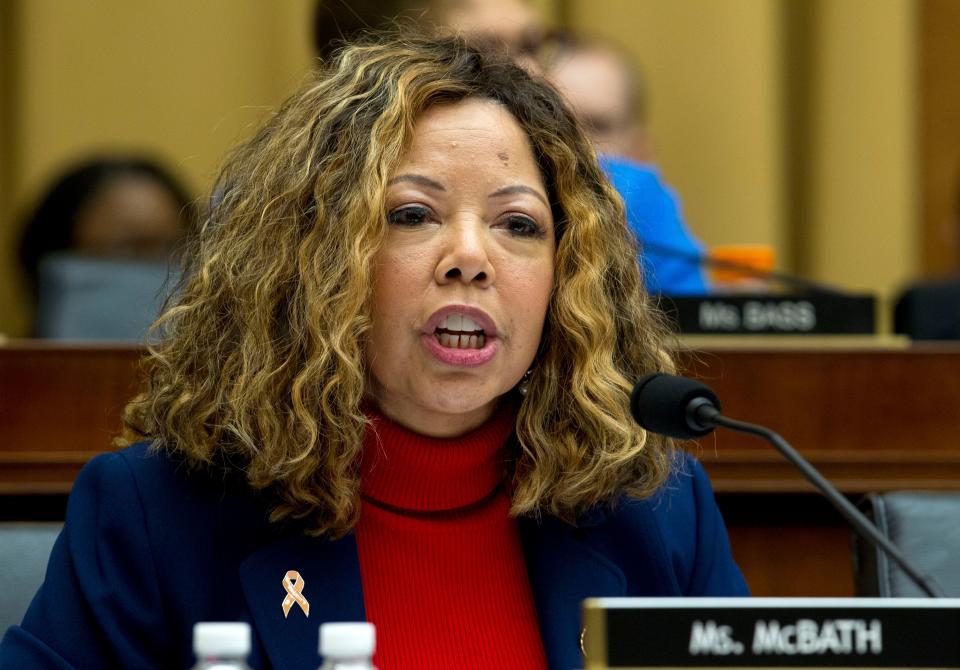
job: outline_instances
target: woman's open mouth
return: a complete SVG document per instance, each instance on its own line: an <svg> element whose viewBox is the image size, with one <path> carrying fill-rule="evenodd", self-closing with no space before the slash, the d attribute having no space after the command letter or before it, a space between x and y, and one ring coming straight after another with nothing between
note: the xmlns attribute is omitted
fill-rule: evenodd
<svg viewBox="0 0 960 670"><path fill-rule="evenodd" d="M462 305L449 305L434 313L426 322L422 338L425 346L433 357L446 364L461 367L472 367L482 365L493 359L499 349L499 338L493 320L484 312L478 308Z"/></svg>

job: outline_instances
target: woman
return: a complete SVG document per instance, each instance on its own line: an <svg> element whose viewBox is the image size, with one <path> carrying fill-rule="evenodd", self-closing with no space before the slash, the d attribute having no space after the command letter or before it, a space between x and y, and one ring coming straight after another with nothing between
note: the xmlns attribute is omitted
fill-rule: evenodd
<svg viewBox="0 0 960 670"><path fill-rule="evenodd" d="M35 310L33 336L40 337L139 339L158 313L154 304L166 277L166 265L193 225L193 207L185 190L164 168L149 159L135 156L103 155L87 159L65 170L48 188L25 220L18 256Z"/></svg>
<svg viewBox="0 0 960 670"><path fill-rule="evenodd" d="M65 531L54 550L46 582L24 620L5 637L0 665L174 667L188 665L190 626L200 620L248 620L254 625L254 667L307 668L316 664L316 630L322 621L371 619L378 627L378 664L384 670L408 667L574 667L580 664L579 601L595 595L729 595L746 593L702 468L632 422L627 410L631 382L645 373L672 368L660 326L644 292L621 202L601 173L589 144L553 90L502 57L472 49L458 40L407 37L347 48L226 163L219 182L219 198L201 227L182 289L158 324L163 338L146 360L146 389L127 410L128 441L148 440L91 461L76 481Z"/></svg>

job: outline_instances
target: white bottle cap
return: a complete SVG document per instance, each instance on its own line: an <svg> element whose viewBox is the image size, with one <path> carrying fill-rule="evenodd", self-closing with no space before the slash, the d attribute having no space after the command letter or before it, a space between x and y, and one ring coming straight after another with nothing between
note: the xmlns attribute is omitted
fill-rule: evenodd
<svg viewBox="0 0 960 670"><path fill-rule="evenodd" d="M375 627L372 623L364 622L353 622L349 623L324 623L320 625L319 640L319 653L324 658L351 658L372 657L375 650Z"/></svg>
<svg viewBox="0 0 960 670"><path fill-rule="evenodd" d="M201 622L194 625L193 632L193 646L194 654L198 657L232 656L236 657L249 655L251 648L251 631L249 623L239 622Z"/></svg>

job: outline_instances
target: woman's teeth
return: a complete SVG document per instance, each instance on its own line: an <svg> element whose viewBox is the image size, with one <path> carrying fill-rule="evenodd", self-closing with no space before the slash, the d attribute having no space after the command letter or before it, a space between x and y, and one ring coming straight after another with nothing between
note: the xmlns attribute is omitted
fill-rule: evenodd
<svg viewBox="0 0 960 670"><path fill-rule="evenodd" d="M478 349L484 347L486 339L484 333L459 333L441 332L439 331L435 334L441 346L449 348L466 349Z"/></svg>
<svg viewBox="0 0 960 670"><path fill-rule="evenodd" d="M482 327L467 315L453 313L446 316L438 325L435 335L442 347L462 349L481 349L485 344L486 337Z"/></svg>
<svg viewBox="0 0 960 670"><path fill-rule="evenodd" d="M470 317L459 313L453 313L445 316L441 322L437 325L437 330L443 330L452 332L467 333L480 333L484 329Z"/></svg>

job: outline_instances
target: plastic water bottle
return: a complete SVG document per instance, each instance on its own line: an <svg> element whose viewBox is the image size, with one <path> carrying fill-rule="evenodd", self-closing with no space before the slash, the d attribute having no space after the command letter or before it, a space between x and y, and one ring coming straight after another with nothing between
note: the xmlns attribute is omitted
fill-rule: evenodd
<svg viewBox="0 0 960 670"><path fill-rule="evenodd" d="M375 649L375 626L371 623L360 622L356 623L321 623L319 634L319 652L325 661L319 670L377 670L372 662Z"/></svg>
<svg viewBox="0 0 960 670"><path fill-rule="evenodd" d="M194 625L193 634L193 650L198 662L192 670L251 670L246 661L251 650L251 630L249 624L241 622L201 622Z"/></svg>

